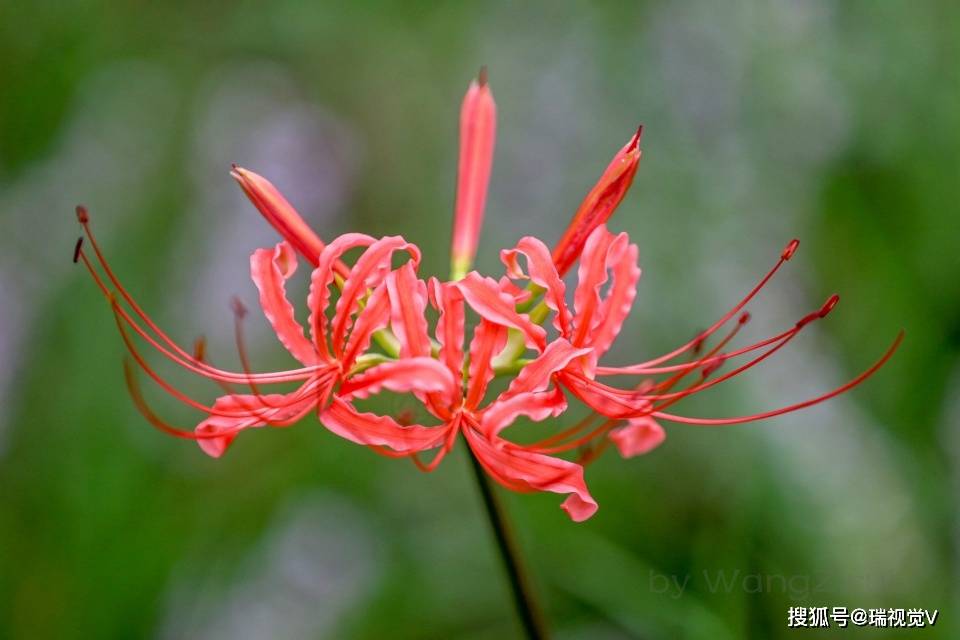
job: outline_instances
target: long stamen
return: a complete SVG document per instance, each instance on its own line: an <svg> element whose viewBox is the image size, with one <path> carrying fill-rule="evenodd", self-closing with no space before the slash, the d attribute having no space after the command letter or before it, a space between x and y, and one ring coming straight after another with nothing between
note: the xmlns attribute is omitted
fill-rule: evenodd
<svg viewBox="0 0 960 640"><path fill-rule="evenodd" d="M656 388L660 391L666 391L670 389L692 371L701 366L712 358L725 346L732 341L742 328L750 319L750 313L744 312L740 317L736 325L728 332L725 337L704 354L700 355L700 352L703 346L703 339L693 349L694 354L698 356L688 364L687 368L680 371L666 380L657 383Z"/></svg>
<svg viewBox="0 0 960 640"><path fill-rule="evenodd" d="M258 396L261 406L245 406L243 410L232 411L219 409L205 405L191 398L171 385L150 366L136 347L124 326L118 311L118 306L114 302L113 307L115 319L122 339L130 355L143 371L171 396L189 406L210 415L228 418L255 418L273 426L281 426L271 420L271 414L275 414L280 409L284 409L295 405L303 400L304 395L295 393L287 397L285 402L278 404L267 404L265 398Z"/></svg>
<svg viewBox="0 0 960 640"><path fill-rule="evenodd" d="M806 327L812 321L825 318L839 301L839 297L835 293L821 306L819 310L808 314L798 321L792 331L781 341L771 348L744 364L717 378L700 384L696 384L683 391L672 393L660 393L646 397L652 401L669 400L671 404L678 400L717 385L755 366L768 358L784 347ZM703 377L707 378L727 360L727 355L715 356L711 354L711 358L707 358L707 363L703 370ZM657 407L654 409L659 410L664 407Z"/></svg>
<svg viewBox="0 0 960 640"><path fill-rule="evenodd" d="M795 239L787 244L781 253L779 260L774 266L742 300L709 328L696 338L672 351L659 357L640 363L629 368L640 371L645 367L662 363L682 354L698 345L701 341L714 333L744 308L774 276L786 261L791 260L799 245L799 240Z"/></svg>
<svg viewBox="0 0 960 640"><path fill-rule="evenodd" d="M120 295L130 306L134 312L156 335L169 349L162 346L151 336L121 307L120 312L128 324L144 339L165 356L188 370L208 378L243 383L248 376L215 368L197 359L182 348L156 325L135 301L113 272L96 242L89 225L89 218L84 207L78 207L78 217L104 271ZM298 369L271 373L253 374L261 383L275 383L308 379L316 367L306 367ZM87 257L79 239L74 252L76 259L82 260L98 287L108 300L115 298Z"/></svg>
<svg viewBox="0 0 960 640"><path fill-rule="evenodd" d="M680 423L704 426L717 426L747 423L789 413L824 402L853 388L869 378L889 360L899 347L904 337L904 331L901 330L887 351L873 365L851 380L827 393L808 400L765 412L745 416L711 419L676 415L657 411L651 416L665 420Z"/></svg>

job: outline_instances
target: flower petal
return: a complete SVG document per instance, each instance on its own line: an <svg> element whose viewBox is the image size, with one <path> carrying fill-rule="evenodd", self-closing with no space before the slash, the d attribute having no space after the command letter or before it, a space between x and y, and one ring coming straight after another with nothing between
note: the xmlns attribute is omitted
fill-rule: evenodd
<svg viewBox="0 0 960 640"><path fill-rule="evenodd" d="M552 375L568 366L572 361L579 357L591 354L593 350L586 348L578 349L574 347L566 340L562 338L558 338L549 344L541 355L521 369L518 375L510 384L504 395L512 395L527 392L543 391L549 385Z"/></svg>
<svg viewBox="0 0 960 640"><path fill-rule="evenodd" d="M344 282L340 297L337 302L334 316L331 326L330 344L335 354L341 357L345 342L345 337L351 325L351 320L362 299L370 289L378 287L390 272L393 254L399 251L405 251L410 255L414 268L419 264L420 252L416 246L407 242L400 236L383 237L370 245L358 259L351 269L350 275Z"/></svg>
<svg viewBox="0 0 960 640"><path fill-rule="evenodd" d="M327 322L326 313L330 298L330 286L333 282L335 274L334 266L346 252L357 247L368 246L372 245L376 240L370 236L357 233L350 233L339 236L323 249L320 255L317 266L311 274L311 282L308 298L308 306L310 310L309 324L315 346L320 354L325 358L329 358L331 353L327 341Z"/></svg>
<svg viewBox="0 0 960 640"><path fill-rule="evenodd" d="M427 303L426 284L417 278L413 264L409 262L387 275L386 286L389 293L391 320L391 326L401 345L400 357L429 356L432 352L425 313Z"/></svg>
<svg viewBox="0 0 960 640"><path fill-rule="evenodd" d="M590 334L600 322L598 311L601 301L600 292L607 279L607 262L614 236L604 226L600 226L588 237L582 253L578 270L578 283L574 295L574 303L575 315L574 319L575 333L571 341L576 345L582 345L589 341Z"/></svg>
<svg viewBox="0 0 960 640"><path fill-rule="evenodd" d="M351 332L341 361L344 371L349 371L358 356L366 352L371 342L373 334L387 326L390 316L390 307L386 287L381 285L371 293L364 307L358 315Z"/></svg>
<svg viewBox="0 0 960 640"><path fill-rule="evenodd" d="M595 330L591 332L590 346L594 348L593 363L597 361L612 345L630 312L636 295L636 285L642 272L637 264L638 249L636 244L628 244L621 255L616 255L612 262L608 259L608 264L612 270L612 282L607 297L603 300L599 313L601 319Z"/></svg>
<svg viewBox="0 0 960 640"><path fill-rule="evenodd" d="M664 429L652 418L645 416L629 420L629 425L612 430L608 437L614 442L624 459L647 453L661 444L665 439L666 435Z"/></svg>
<svg viewBox="0 0 960 640"><path fill-rule="evenodd" d="M398 393L416 392L421 393L440 393L449 398L454 392L456 383L454 377L446 366L431 357L415 357L401 359L380 364L350 378L342 383L338 395L348 400L354 398L365 398L386 389Z"/></svg>
<svg viewBox="0 0 960 640"><path fill-rule="evenodd" d="M506 344L507 336L507 329L503 326L482 318L474 330L474 336L470 346L470 359L467 384L467 393L465 404L467 408L473 410L477 408L482 401L489 383L493 378L495 374L492 362L494 357L501 352Z"/></svg>
<svg viewBox="0 0 960 640"><path fill-rule="evenodd" d="M548 307L555 312L554 325L562 336L568 336L570 329L570 317L566 302L565 286L557 271L549 251L545 244L537 238L526 236L519 241L514 249L501 251L501 260L507 268L508 274L511 278L520 278L527 277L519 265L518 255L526 255L529 272L529 277L533 283L545 290L545 301Z"/></svg>
<svg viewBox="0 0 960 640"><path fill-rule="evenodd" d="M575 522L580 522L590 518L597 510L598 506L585 485L583 467L574 463L542 454L532 452L500 438L488 439L471 429L464 429L467 439L480 464L497 481L512 489L530 489L565 494L570 494L561 506Z"/></svg>
<svg viewBox="0 0 960 640"><path fill-rule="evenodd" d="M555 417L566 411L567 405L563 392L559 388L555 388L550 391L538 392L526 392L506 398L502 397L493 402L484 411L481 418L481 430L489 437L498 434L513 423L519 416L525 416L536 422L542 421L550 417Z"/></svg>
<svg viewBox="0 0 960 640"><path fill-rule="evenodd" d="M525 343L529 347L541 352L545 346L546 334L543 328L532 322L526 314L520 314L516 312L513 299L507 294L501 291L498 282L491 278L481 276L475 272L471 272L464 278L455 283L470 306L482 317L496 324L517 329L523 334Z"/></svg>
<svg viewBox="0 0 960 640"><path fill-rule="evenodd" d="M250 256L251 276L259 292L262 309L280 341L294 357L306 366L316 364L317 354L312 343L306 338L303 328L295 318L294 310L286 295L284 282L293 275L297 266L297 259L291 243L284 241L279 243L272 249L258 249Z"/></svg>
<svg viewBox="0 0 960 640"><path fill-rule="evenodd" d="M330 406L321 413L319 419L327 429L348 440L363 445L387 446L400 453L412 453L434 448L443 444L447 431L446 426L428 427L417 425L402 426L391 418L370 413L359 413L350 403L335 395Z"/></svg>
<svg viewBox="0 0 960 640"><path fill-rule="evenodd" d="M266 426L287 426L301 419L315 404L315 398L302 388L289 394L271 394L265 395L231 394L217 398L213 407L216 411L246 413L235 417L211 415L197 425L195 433L204 437L197 440L199 446L209 457L220 458L242 429Z"/></svg>
<svg viewBox="0 0 960 640"><path fill-rule="evenodd" d="M462 376L464 354L463 347L465 336L465 316L464 299L458 288L452 283L442 283L435 278L431 278L429 285L431 304L440 312L436 327L436 337L440 344L440 358L448 367L453 375L459 380Z"/></svg>

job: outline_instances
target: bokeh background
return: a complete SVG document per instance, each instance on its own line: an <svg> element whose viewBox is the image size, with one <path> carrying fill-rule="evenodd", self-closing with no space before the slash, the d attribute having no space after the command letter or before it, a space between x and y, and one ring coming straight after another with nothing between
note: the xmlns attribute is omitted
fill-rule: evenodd
<svg viewBox="0 0 960 640"><path fill-rule="evenodd" d="M350 230L404 235L425 249L424 273L445 274L455 174L457 111L468 80L486 63L499 107L499 137L479 267L498 274L497 251L527 233L552 242L613 153L642 121L644 157L634 187L611 224L639 242L643 272L637 304L612 357L620 363L658 354L689 338L740 298L794 235L803 240L799 254L751 309L753 337L788 325L837 291L842 305L764 369L684 407L692 415L732 415L771 408L827 390L866 367L904 326L908 337L895 359L868 384L826 405L760 424L711 429L671 425L665 445L643 458L623 462L611 451L587 472L601 511L586 524L571 524L552 495L504 496L557 638L777 638L785 635L788 606L921 607L940 609L940 621L922 637L957 638L960 279L958 208L960 6L952 2L737 2L503 3L435 7L430 3L3 2L0 10L0 638L512 638L520 633L463 451L430 476L347 443L308 420L295 428L248 433L218 462L151 429L132 407L121 374L122 347L108 308L70 256L77 233L72 206L86 202L114 265L141 301L183 343L205 334L214 360L235 366L229 297L236 294L255 308L247 255L277 240L227 174L234 161L274 180L325 238ZM248 330L257 367L286 367L289 360L255 312ZM150 389L157 410L184 426L198 418ZM217 390L178 380L209 399Z"/></svg>

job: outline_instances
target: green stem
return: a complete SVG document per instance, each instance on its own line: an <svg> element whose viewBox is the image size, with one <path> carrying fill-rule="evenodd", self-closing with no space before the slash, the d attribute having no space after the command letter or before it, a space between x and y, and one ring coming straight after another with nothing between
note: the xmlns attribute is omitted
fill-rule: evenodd
<svg viewBox="0 0 960 640"><path fill-rule="evenodd" d="M545 640L549 637L542 615L534 597L530 582L523 567L517 545L510 528L506 513L487 474L474 454L468 448L471 464L498 547L504 566L518 613L527 638L531 640Z"/></svg>

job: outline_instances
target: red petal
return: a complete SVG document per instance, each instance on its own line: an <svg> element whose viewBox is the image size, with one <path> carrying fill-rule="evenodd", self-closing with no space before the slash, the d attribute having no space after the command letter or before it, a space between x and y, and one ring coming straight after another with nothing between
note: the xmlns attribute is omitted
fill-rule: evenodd
<svg viewBox="0 0 960 640"><path fill-rule="evenodd" d="M373 334L387 326L390 315L389 301L386 287L381 285L371 293L364 308L358 315L351 332L341 361L344 370L348 371L353 365L357 357L368 349Z"/></svg>
<svg viewBox="0 0 960 640"><path fill-rule="evenodd" d="M308 298L308 306L310 310L309 323L315 345L319 353L325 357L330 356L326 333L327 322L326 313L330 297L330 286L334 280L334 266L339 260L342 255L353 248L372 245L376 240L364 234L350 233L338 237L325 247L320 255L318 263L311 276L311 282Z"/></svg>
<svg viewBox="0 0 960 640"><path fill-rule="evenodd" d="M410 256L415 267L419 264L420 252L416 246L408 243L400 236L382 237L367 248L351 269L350 275L344 283L331 326L331 346L337 356L342 355L346 334L350 327L351 319L358 307L361 299L368 291L381 285L390 271L393 254L399 251L406 251Z"/></svg>
<svg viewBox="0 0 960 640"><path fill-rule="evenodd" d="M464 429L467 439L478 460L492 477L509 488L526 487L536 490L570 495L561 506L575 522L581 522L591 517L599 508L586 487L582 466L557 458L531 452L500 438L489 440L471 429Z"/></svg>
<svg viewBox="0 0 960 640"><path fill-rule="evenodd" d="M362 445L386 446L398 452L404 453L424 451L442 445L447 432L446 426L428 427L417 425L403 426L389 417L368 413L360 413L346 401L338 397L334 396L330 406L320 414L320 421L329 430L346 439Z"/></svg>
<svg viewBox="0 0 960 640"><path fill-rule="evenodd" d="M438 310L440 314L436 327L436 337L441 346L440 353L441 360L447 365L453 375L459 380L462 376L462 371L464 355L463 344L465 337L465 318L464 299L458 288L453 283L442 283L434 277L430 279L430 295L432 305Z"/></svg>
<svg viewBox="0 0 960 640"><path fill-rule="evenodd" d="M509 426L520 416L525 416L536 422L542 421L550 417L555 417L566 411L567 405L563 392L558 388L545 392L527 392L494 401L483 413L481 420L481 429L488 437L496 435Z"/></svg>
<svg viewBox="0 0 960 640"><path fill-rule="evenodd" d="M636 296L636 285L642 272L637 265L638 249L636 244L628 244L622 253L610 251L616 255L612 263L609 258L607 262L612 270L613 281L599 311L600 322L596 329L591 331L589 344L594 350L593 361L594 363L605 354L612 345L630 312Z"/></svg>
<svg viewBox="0 0 960 640"><path fill-rule="evenodd" d="M280 341L294 357L306 366L316 364L317 354L313 344L306 338L303 328L296 319L293 307L286 296L285 281L293 275L297 266L297 260L292 245L285 241L276 245L275 249L258 249L251 256L251 276L260 293L260 301L264 314L271 325Z"/></svg>
<svg viewBox="0 0 960 640"><path fill-rule="evenodd" d="M466 405L469 409L476 409L482 401L489 383L493 378L495 373L492 364L493 358L501 352L505 346L507 337L507 329L503 326L482 318L474 330L474 337L470 345L470 361L468 375Z"/></svg>
<svg viewBox="0 0 960 640"><path fill-rule="evenodd" d="M424 282L417 279L413 264L409 262L387 276L386 285L389 294L391 317L391 326L401 345L400 357L428 356L432 353L425 314L427 302L426 287Z"/></svg>
<svg viewBox="0 0 960 640"><path fill-rule="evenodd" d="M516 313L513 299L501 290L496 280L481 276L475 272L471 272L463 279L455 283L470 306L482 317L496 324L517 329L521 332L528 347L541 351L545 346L546 333L543 328L530 321L528 315Z"/></svg>
<svg viewBox="0 0 960 640"><path fill-rule="evenodd" d="M347 399L355 398L364 398L379 392L384 388L397 393L417 392L424 393L442 393L448 398L454 393L456 383L454 377L446 366L431 357L415 357L397 360L378 365L343 382L339 395Z"/></svg>
<svg viewBox="0 0 960 640"><path fill-rule="evenodd" d="M623 457L627 458L647 453L661 444L665 439L666 435L664 430L656 421L649 417L642 417L629 420L629 425L612 430L608 436L615 444Z"/></svg>
<svg viewBox="0 0 960 640"><path fill-rule="evenodd" d="M309 394L297 401L296 396L302 395L302 388L289 394L270 394L261 396L234 394L217 397L213 408L218 411L247 412L247 415L235 417L212 415L199 423L195 429L195 434L208 436L197 440L198 444L203 451L212 457L218 458L224 453L240 431L249 428L266 426L287 426L301 419L315 405L315 397ZM210 436L218 433L223 434L217 437Z"/></svg>
<svg viewBox="0 0 960 640"><path fill-rule="evenodd" d="M528 392L543 391L549 385L552 375L568 366L576 358L592 353L591 349L576 349L566 340L560 337L549 344L540 356L522 368L517 376L511 383L504 395L511 395Z"/></svg>
<svg viewBox="0 0 960 640"><path fill-rule="evenodd" d="M508 274L511 278L522 278L527 276L520 267L517 257L521 254L527 257L530 281L546 291L545 300L548 307L555 312L554 325L561 334L567 336L570 330L570 318L566 303L565 285L557 272L549 251L545 244L537 238L526 236L519 241L514 249L501 251L501 260L507 268Z"/></svg>

